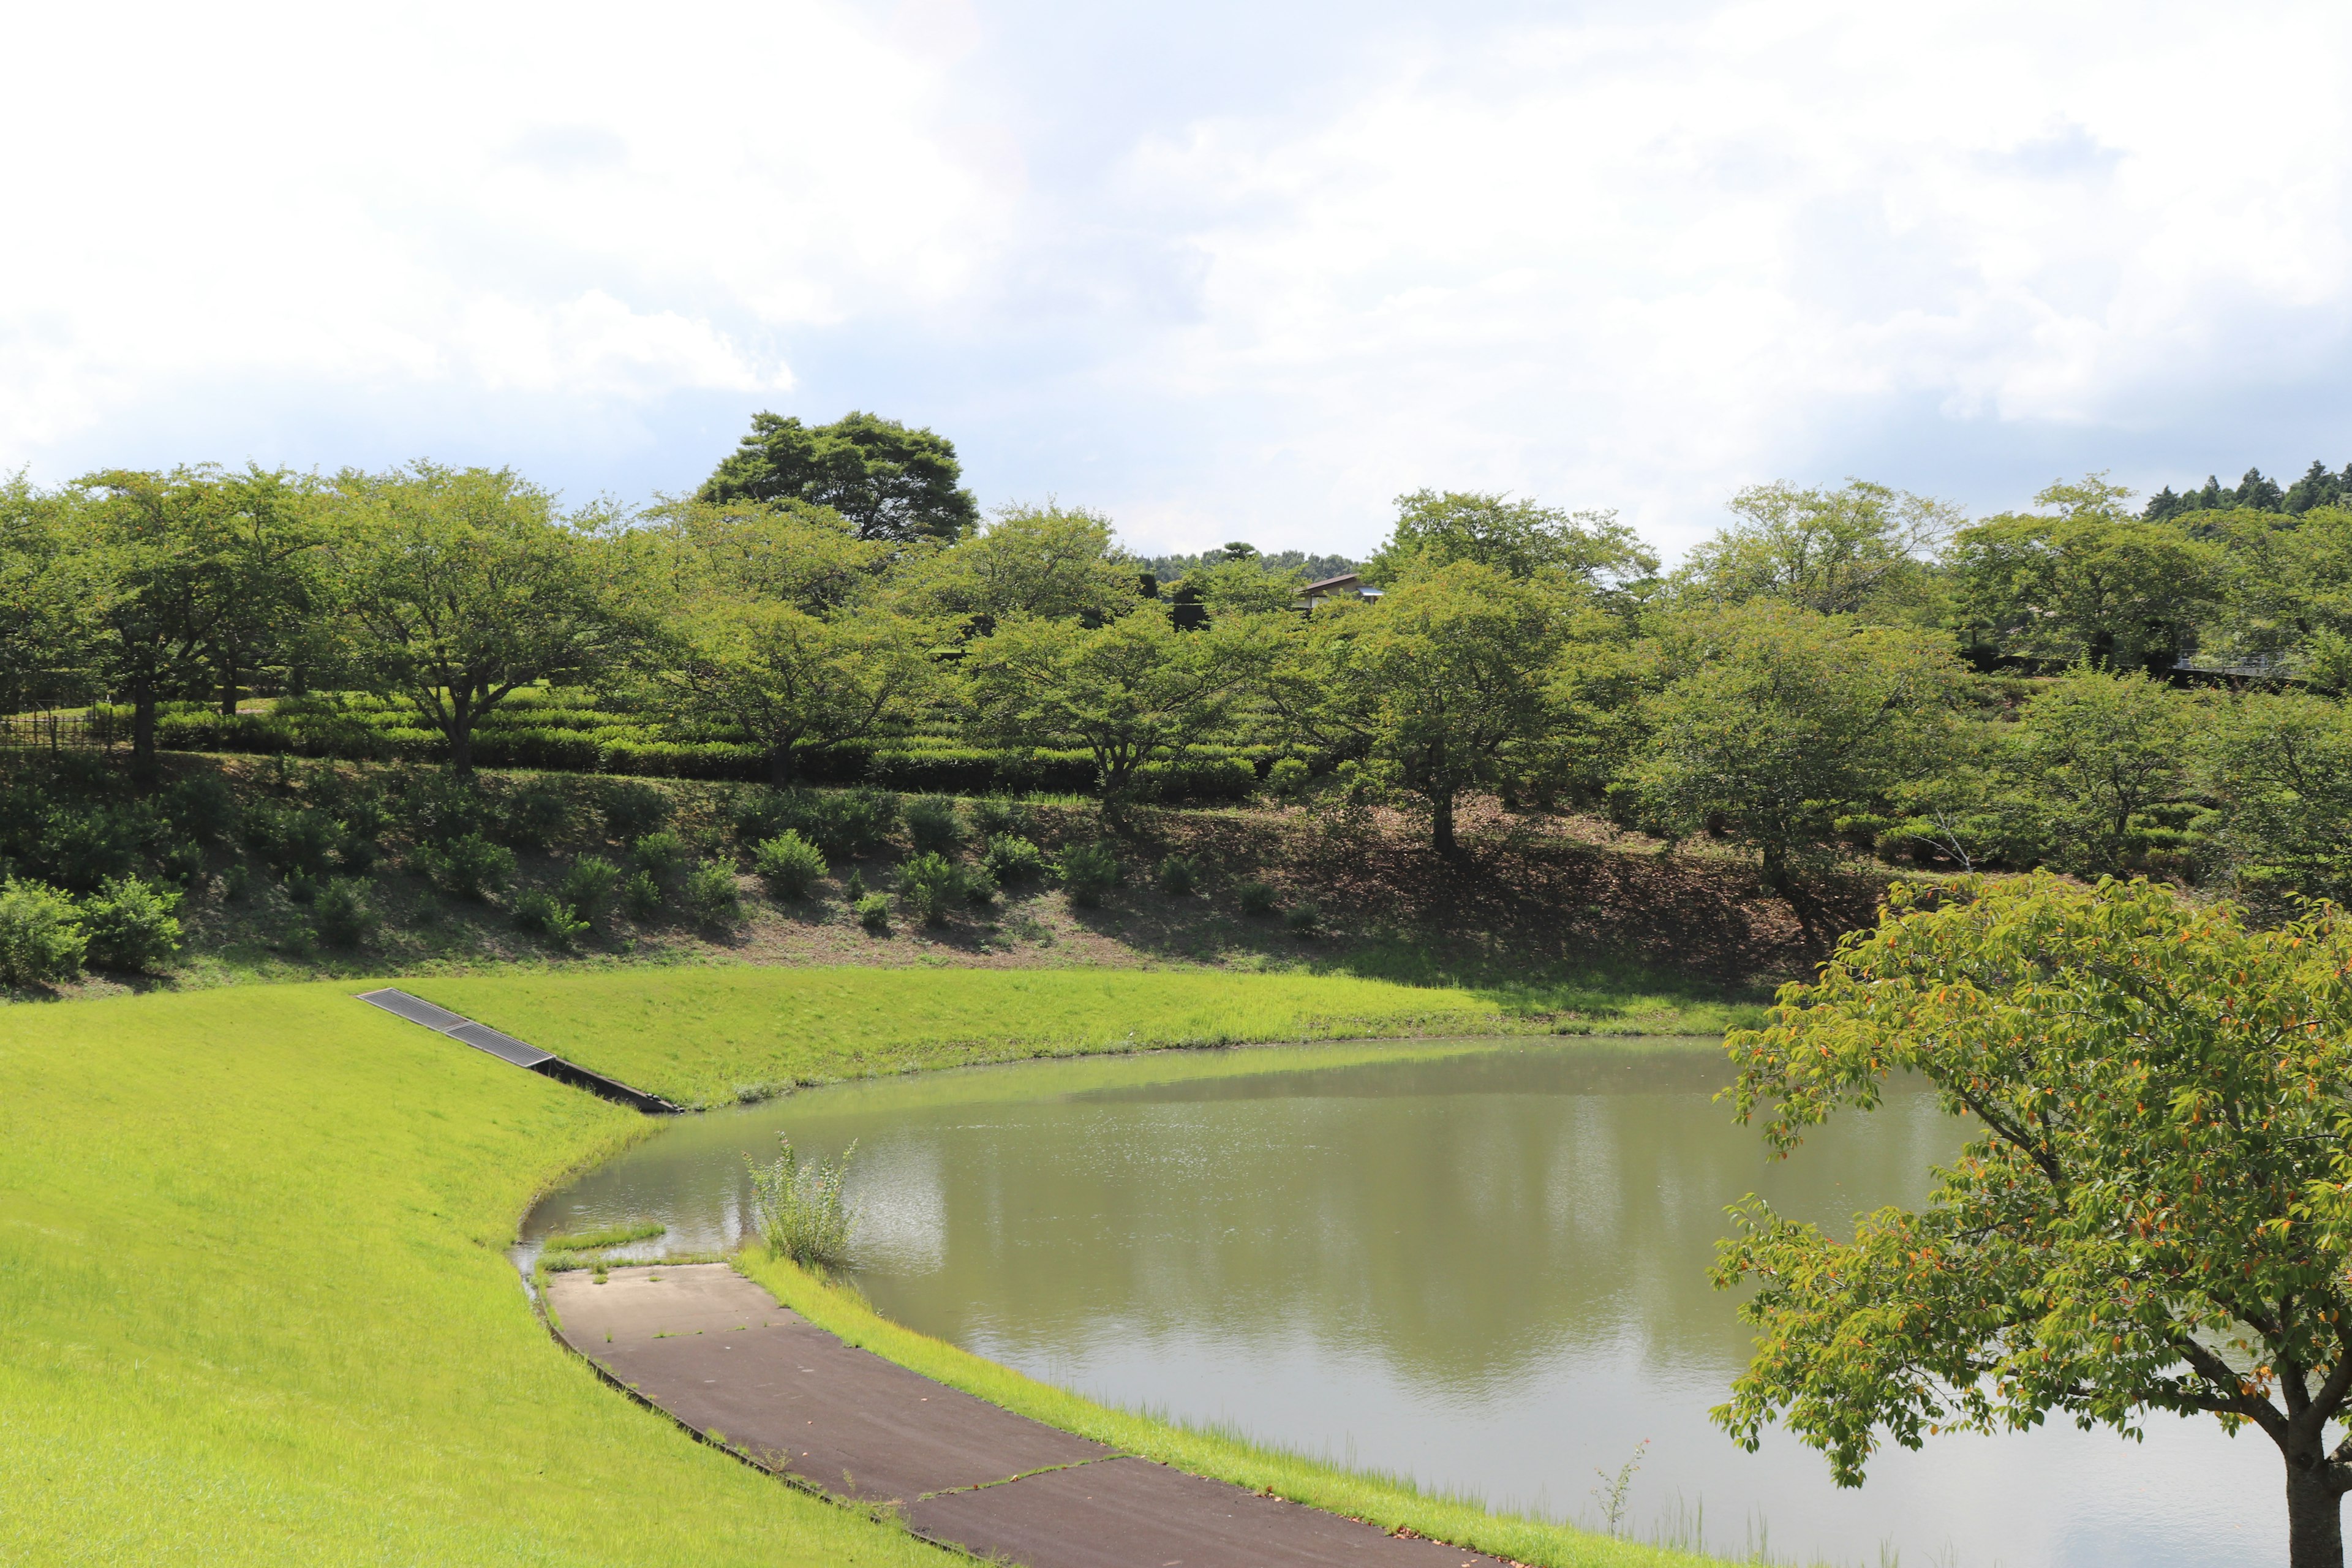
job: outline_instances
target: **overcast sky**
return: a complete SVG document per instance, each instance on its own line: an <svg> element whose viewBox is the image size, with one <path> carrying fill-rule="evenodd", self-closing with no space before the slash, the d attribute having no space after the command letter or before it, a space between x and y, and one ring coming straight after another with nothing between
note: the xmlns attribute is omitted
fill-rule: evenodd
<svg viewBox="0 0 2352 1568"><path fill-rule="evenodd" d="M416 456L513 466L579 500L691 489L762 407L823 421L856 406L934 427L955 440L983 506L1053 496L1109 510L1137 548L1369 548L1402 489L1502 489L1571 507L1614 507L1672 552L1706 532L1742 484L1864 476L1992 511L2060 476L2103 468L2137 488L2352 461L2352 5L2084 3L1421 4L1197 1L1156 7L1020 0L671 5L116 5L11 6L0 105L0 466L52 483L102 464L385 465Z"/></svg>

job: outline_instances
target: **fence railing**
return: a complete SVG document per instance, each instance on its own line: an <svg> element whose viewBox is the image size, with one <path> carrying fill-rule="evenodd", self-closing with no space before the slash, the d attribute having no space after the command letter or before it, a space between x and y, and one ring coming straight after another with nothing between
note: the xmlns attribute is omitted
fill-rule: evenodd
<svg viewBox="0 0 2352 1568"><path fill-rule="evenodd" d="M54 751L84 747L110 748L129 738L128 721L101 708L95 711L55 711L0 714L0 746L34 747Z"/></svg>

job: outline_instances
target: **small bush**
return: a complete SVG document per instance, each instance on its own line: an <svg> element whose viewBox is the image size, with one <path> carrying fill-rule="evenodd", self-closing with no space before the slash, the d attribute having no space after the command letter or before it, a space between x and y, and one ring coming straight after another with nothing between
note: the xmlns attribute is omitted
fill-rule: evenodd
<svg viewBox="0 0 2352 1568"><path fill-rule="evenodd" d="M1238 890L1238 900L1241 910L1246 916L1264 916L1271 913L1276 910L1278 900L1276 890L1271 886L1262 881L1251 880L1242 884Z"/></svg>
<svg viewBox="0 0 2352 1568"><path fill-rule="evenodd" d="M934 795L919 797L906 807L905 819L912 847L918 851L952 855L961 845L964 831L952 797Z"/></svg>
<svg viewBox="0 0 2352 1568"><path fill-rule="evenodd" d="M221 879L222 897L228 901L242 902L248 897L251 884L251 873L247 865L240 861L229 866L223 874Z"/></svg>
<svg viewBox="0 0 2352 1568"><path fill-rule="evenodd" d="M631 846L631 858L641 870L657 879L674 874L686 863L689 851L685 839L675 831L665 829L640 836Z"/></svg>
<svg viewBox="0 0 2352 1568"><path fill-rule="evenodd" d="M166 963L181 947L182 926L175 914L182 897L177 891L158 888L135 877L110 879L99 893L82 901L80 920L86 937L85 958L101 968L130 972L148 972Z"/></svg>
<svg viewBox="0 0 2352 1568"><path fill-rule="evenodd" d="M571 801L563 791L546 781L533 781L513 791L503 800L499 815L499 835L506 843L519 847L545 848L562 840L569 834L572 812Z"/></svg>
<svg viewBox="0 0 2352 1568"><path fill-rule="evenodd" d="M752 856L753 869L777 898L803 898L827 874L828 867L823 852L796 831L787 830L759 844Z"/></svg>
<svg viewBox="0 0 2352 1568"><path fill-rule="evenodd" d="M927 924L937 925L945 923L952 908L965 898L966 885L961 868L940 853L929 852L911 857L900 868L899 895L902 903Z"/></svg>
<svg viewBox="0 0 2352 1568"><path fill-rule="evenodd" d="M578 917L573 910L556 896L544 891L533 890L521 895L515 902L512 917L516 926L560 943L567 944L588 929L588 923Z"/></svg>
<svg viewBox="0 0 2352 1568"><path fill-rule="evenodd" d="M664 904L664 895L660 884L649 874L641 870L631 876L621 887L621 900L631 919L641 921L652 919L658 915Z"/></svg>
<svg viewBox="0 0 2352 1568"><path fill-rule="evenodd" d="M312 922L320 940L331 946L349 950L362 945L378 921L362 881L351 879L332 879L318 890L312 905Z"/></svg>
<svg viewBox="0 0 2352 1568"><path fill-rule="evenodd" d="M428 879L447 894L484 902L507 887L515 872L516 859L512 851L477 834L467 834L442 846L423 846L417 854L419 866Z"/></svg>
<svg viewBox="0 0 2352 1568"><path fill-rule="evenodd" d="M1030 812L1021 802L1009 795L992 795L973 803L971 811L971 821L975 831L985 837L992 838L998 836L1026 835L1030 826Z"/></svg>
<svg viewBox="0 0 2352 1568"><path fill-rule="evenodd" d="M1171 855L1162 861L1158 871L1158 884L1162 891L1173 896L1188 896L1196 891L1202 879L1202 868L1197 858L1184 855Z"/></svg>
<svg viewBox="0 0 2352 1568"><path fill-rule="evenodd" d="M779 1134L780 1156L765 1166L744 1158L753 1188L752 1212L761 1237L771 1256L805 1267L834 1267L847 1261L853 1220L843 1198L846 1172L856 1148L854 1142L837 1161L803 1163L787 1135Z"/></svg>
<svg viewBox="0 0 2352 1568"><path fill-rule="evenodd" d="M739 792L729 799L729 820L735 842L748 849L784 833L803 828L809 820L809 798L805 791L760 787Z"/></svg>
<svg viewBox="0 0 2352 1568"><path fill-rule="evenodd" d="M560 885L559 895L579 919L592 925L601 921L610 908L623 880L622 869L610 860L599 856L584 856L573 863L567 870Z"/></svg>
<svg viewBox="0 0 2352 1568"><path fill-rule="evenodd" d="M1320 928L1321 919L1318 904L1312 900L1301 900L1291 908L1284 917L1286 928L1293 932L1303 936L1312 934Z"/></svg>
<svg viewBox="0 0 2352 1568"><path fill-rule="evenodd" d="M1050 871L1050 864L1037 846L1027 838L1001 833L988 840L982 864L998 884L1011 886L1044 879Z"/></svg>
<svg viewBox="0 0 2352 1568"><path fill-rule="evenodd" d="M237 830L240 814L235 792L219 774L206 773L184 777L164 793L161 805L164 815L180 832L201 845L224 841Z"/></svg>
<svg viewBox="0 0 2352 1568"><path fill-rule="evenodd" d="M854 910L861 925L868 931L878 934L887 931L890 903L888 898L880 892L872 892L858 898L855 902Z"/></svg>
<svg viewBox="0 0 2352 1568"><path fill-rule="evenodd" d="M680 897L686 908L700 924L716 928L730 928L740 922L742 913L740 893L732 862L720 858L702 860L686 878Z"/></svg>
<svg viewBox="0 0 2352 1568"><path fill-rule="evenodd" d="M199 891L205 879L206 852L202 845L193 840L184 840L164 847L156 856L159 871L165 879L190 891Z"/></svg>
<svg viewBox="0 0 2352 1568"><path fill-rule="evenodd" d="M0 984L14 988L33 987L72 978L80 970L87 942L71 900L66 893L42 883L11 878L0 887Z"/></svg>
<svg viewBox="0 0 2352 1568"><path fill-rule="evenodd" d="M1265 783L1267 792L1280 798L1294 798L1305 792L1311 779L1311 771L1305 760L1295 757L1285 757L1276 761L1270 769Z"/></svg>
<svg viewBox="0 0 2352 1568"><path fill-rule="evenodd" d="M469 783L438 772L404 773L393 787L397 816L411 839L421 844L444 845L456 839L481 834L489 820L486 804Z"/></svg>
<svg viewBox="0 0 2352 1568"><path fill-rule="evenodd" d="M820 793L811 795L803 831L815 841L830 859L863 855L881 842L898 823L901 811L900 797L891 793L866 787Z"/></svg>
<svg viewBox="0 0 2352 1568"><path fill-rule="evenodd" d="M672 804L668 794L654 786L638 783L619 783L606 785L600 803L606 826L613 838L631 843L662 827L671 816Z"/></svg>
<svg viewBox="0 0 2352 1568"><path fill-rule="evenodd" d="M290 809L262 801L245 815L243 827L246 842L266 867L280 874L298 872L315 877L326 874L344 836L341 824L317 809Z"/></svg>
<svg viewBox="0 0 2352 1568"><path fill-rule="evenodd" d="M1108 843L1101 842L1072 847L1064 850L1059 866L1061 878L1068 889L1073 901L1082 907L1094 907L1121 879L1121 870L1114 850Z"/></svg>

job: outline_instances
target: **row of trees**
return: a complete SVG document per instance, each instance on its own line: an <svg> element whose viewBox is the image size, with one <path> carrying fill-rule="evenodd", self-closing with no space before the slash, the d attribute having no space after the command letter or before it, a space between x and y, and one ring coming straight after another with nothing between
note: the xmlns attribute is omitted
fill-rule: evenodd
<svg viewBox="0 0 2352 1568"><path fill-rule="evenodd" d="M481 719L528 683L589 684L648 713L739 732L790 783L811 751L928 723L994 747L1089 753L1108 798L1127 798L1149 768L1203 742L1246 740L1288 747L1269 784L1342 804L1412 803L1449 854L1465 795L1595 805L1668 837L1717 835L1754 847L1775 880L1845 845L1933 856L1953 863L2232 871L2276 888L2335 888L2352 738L2335 692L2352 671L2352 511L2213 512L2148 523L2100 479L2043 491L2037 510L1969 522L1943 505L1873 485L1758 488L1735 498L1732 521L1672 573L1616 519L1485 494L1416 492L1363 574L1383 595L1300 611L1302 574L1236 544L1163 584L1119 550L1108 520L1080 508L1011 508L971 530L929 477L870 463L865 500L838 449L780 421L764 481L740 452L702 494L626 514L604 507L571 513L513 473L418 464L387 473L106 472L51 492L16 481L0 497L0 693L16 708L108 694L131 707L134 757L152 761L158 703L204 691L229 709L248 690L355 688L405 694L465 772ZM2186 693L2154 679L2189 643L2296 673L2303 689Z"/></svg>

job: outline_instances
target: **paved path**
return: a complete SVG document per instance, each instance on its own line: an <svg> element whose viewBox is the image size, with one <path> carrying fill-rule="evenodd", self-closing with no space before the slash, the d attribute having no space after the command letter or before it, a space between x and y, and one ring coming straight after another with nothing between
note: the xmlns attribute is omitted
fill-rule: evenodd
<svg viewBox="0 0 2352 1568"><path fill-rule="evenodd" d="M724 1264L614 1268L601 1286L584 1270L553 1276L548 1299L565 1341L684 1425L835 1495L898 1504L918 1533L1034 1568L1496 1568L1497 1559L1418 1539L1391 1537L1374 1526L1189 1475L1068 1434L990 1405L851 1346L799 1317Z"/></svg>

